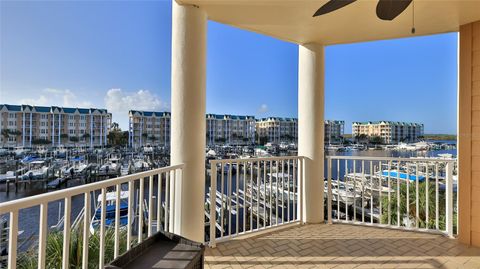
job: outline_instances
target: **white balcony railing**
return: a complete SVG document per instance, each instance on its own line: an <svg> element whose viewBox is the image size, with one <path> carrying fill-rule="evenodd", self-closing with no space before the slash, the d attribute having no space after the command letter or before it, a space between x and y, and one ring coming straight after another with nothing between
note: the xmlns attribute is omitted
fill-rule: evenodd
<svg viewBox="0 0 480 269"><path fill-rule="evenodd" d="M293 157L280 157L214 160L210 161L211 166L210 173L210 185L207 195L207 203L206 218L210 226L209 241L210 246L215 246L216 242L232 238L236 236L259 231L265 229L295 222L301 219L302 206L301 202L302 185L300 179L303 174L304 158L295 156Z"/></svg>
<svg viewBox="0 0 480 269"><path fill-rule="evenodd" d="M108 250L113 250L113 258L117 257L122 252L131 248L135 243L139 243L154 232L161 230L172 231L174 226L175 212L170 209L175 207L175 187L182 178L183 165L176 165L80 186L6 202L0 204L0 217L5 214L8 221L8 253L7 268L15 269L17 265L18 232L20 223L19 215L21 211L33 208L39 209L38 226L38 251L37 268L71 268L70 257L73 253L70 241L73 232L72 229L77 229L82 238L80 259L81 267L85 269L89 268L89 240L94 234L98 235L98 268L103 268L107 249L106 235L107 229L114 234L113 246L108 246ZM63 202L64 214L60 226L63 227L63 233L60 229L63 239L61 259L55 261L48 260L47 249L47 238L50 232L48 226L49 206L59 202ZM72 201L80 204L82 210L72 223ZM91 218L90 209L96 203L94 208L95 215ZM53 265L54 261L60 263ZM90 202L94 198L94 204Z"/></svg>
<svg viewBox="0 0 480 269"><path fill-rule="evenodd" d="M325 191L327 199L327 219L328 223L337 222L359 224L433 232L440 232L452 237L457 233L458 207L457 181L454 174L456 159L422 158L399 158L377 157L347 156L329 156L326 158L327 164L327 179L325 183Z"/></svg>

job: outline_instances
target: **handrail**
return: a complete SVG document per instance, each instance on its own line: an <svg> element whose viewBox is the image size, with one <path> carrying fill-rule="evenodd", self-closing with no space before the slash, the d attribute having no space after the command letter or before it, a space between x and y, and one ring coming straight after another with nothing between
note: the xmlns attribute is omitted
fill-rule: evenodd
<svg viewBox="0 0 480 269"><path fill-rule="evenodd" d="M305 157L299 156L283 156L279 157L264 157L244 159L233 159L211 160L210 185L207 200L210 209L208 215L210 228L209 235L209 245L214 248L216 243L237 236L298 222L302 219L303 171ZM234 176L232 170L236 173Z"/></svg>
<svg viewBox="0 0 480 269"><path fill-rule="evenodd" d="M259 157L255 158L239 159L216 159L208 161L212 164L227 163L231 162L240 163L247 162L266 161L270 161L270 160L274 161L279 160L279 161L284 160L289 160L287 159L294 160L303 159L306 157L300 156L274 156L270 157Z"/></svg>
<svg viewBox="0 0 480 269"><path fill-rule="evenodd" d="M448 158L410 158L388 157L348 156L326 156L327 163L326 167L328 176L325 182L325 192L328 206L327 223L333 222L366 225L427 232L438 232L453 237L455 233L454 225L455 211L458 223L458 192L454 187L458 187L458 181L454 182L456 159Z"/></svg>
<svg viewBox="0 0 480 269"><path fill-rule="evenodd" d="M360 156L347 156L341 155L335 156L333 155L329 155L325 157L326 159L353 160L375 161L402 161L423 162L455 162L458 160L454 158L431 158L425 157L427 158L417 157L408 158L404 157L382 157Z"/></svg>
<svg viewBox="0 0 480 269"><path fill-rule="evenodd" d="M88 269L89 239L93 229L99 231L99 252L98 267L103 269L105 262L106 241L105 237L107 224L106 218L107 198L107 191L115 191L114 201L115 215L113 224L108 224L110 229L114 229L114 259L120 255L120 241L121 235L120 230L121 214L121 199L128 199L126 233L126 250L130 249L133 239L133 225L136 220L138 227L136 239L139 244L146 237L150 237L153 233L154 217L156 217L156 231L164 230L174 232L175 227L179 227L175 216L180 214L174 212L175 206L175 196L176 186L181 186L181 183L174 183L182 180L184 164L179 164L107 180L10 201L0 204L0 214L9 214L8 269L17 269L17 252L19 217L21 211L36 206L40 206L38 246L38 269L45 269L47 264L47 258L46 254L48 229L48 211L49 203L58 200L63 200L64 204L63 247L61 261L56 261L62 263L62 268L69 268L70 250L72 201L74 196L83 195L83 209L83 218L82 269ZM95 212L100 212L100 220L97 216L90 220L91 195L97 191L101 192ZM122 186L128 182L128 197L122 197ZM154 182L157 182L157 189L154 189ZM165 183L165 190L161 190ZM136 189L138 195L133 194ZM144 214L148 209L148 216ZM156 206L158 211L153 212ZM156 194L156 202L153 201ZM134 198L138 198L136 204ZM147 180L148 185L144 186ZM146 229L144 234L144 224Z"/></svg>
<svg viewBox="0 0 480 269"><path fill-rule="evenodd" d="M177 169L183 169L184 164L178 164L180 165L175 165L142 172L106 180L73 187L70 188L41 194L0 203L0 212L7 212L21 208L26 208L40 204L46 201L53 201L78 195L83 193L92 191L125 183L133 179L137 179L144 178Z"/></svg>

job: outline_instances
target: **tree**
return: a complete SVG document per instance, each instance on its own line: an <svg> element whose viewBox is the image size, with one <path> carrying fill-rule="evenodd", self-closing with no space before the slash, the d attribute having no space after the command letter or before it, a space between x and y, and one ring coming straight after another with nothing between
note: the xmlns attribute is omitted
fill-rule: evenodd
<svg viewBox="0 0 480 269"><path fill-rule="evenodd" d="M370 142L370 143L375 145L382 144L384 143L383 138L382 138L379 136L373 136L369 138Z"/></svg>
<svg viewBox="0 0 480 269"><path fill-rule="evenodd" d="M108 142L110 146L122 146L128 143L128 131L122 131L118 124L118 123L113 122L115 123L112 123L111 128L107 136Z"/></svg>
<svg viewBox="0 0 480 269"><path fill-rule="evenodd" d="M10 131L8 129L4 129L1 131L1 135L6 139L8 139L10 136Z"/></svg>
<svg viewBox="0 0 480 269"><path fill-rule="evenodd" d="M79 138L75 136L70 136L72 137L69 137L70 142L73 142L76 147L76 144L79 140Z"/></svg>
<svg viewBox="0 0 480 269"><path fill-rule="evenodd" d="M60 141L64 140L69 138L68 134L63 133L63 134L60 135Z"/></svg>
<svg viewBox="0 0 480 269"><path fill-rule="evenodd" d="M33 139L32 142L32 144L37 145L46 145L51 143L51 141L47 139Z"/></svg>
<svg viewBox="0 0 480 269"><path fill-rule="evenodd" d="M82 137L85 142L91 138L91 135L88 133L86 133L82 135Z"/></svg>

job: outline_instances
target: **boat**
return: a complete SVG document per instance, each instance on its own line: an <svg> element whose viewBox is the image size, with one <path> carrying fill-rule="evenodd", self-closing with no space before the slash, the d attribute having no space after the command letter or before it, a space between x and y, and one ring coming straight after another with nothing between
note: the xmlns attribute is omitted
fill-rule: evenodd
<svg viewBox="0 0 480 269"><path fill-rule="evenodd" d="M119 173L120 167L121 169L120 161L119 157L113 154L111 156L105 164L100 167L100 175L108 176L113 175L118 175Z"/></svg>
<svg viewBox="0 0 480 269"><path fill-rule="evenodd" d="M78 157L78 156L73 158L70 160L74 163L70 166L65 168L64 169L63 171L65 175L72 175L70 176L82 174L88 166L85 161L83 157Z"/></svg>
<svg viewBox="0 0 480 269"><path fill-rule="evenodd" d="M105 202L105 228L114 228L115 224L116 207L117 193L115 192L107 192ZM122 228L128 226L128 201L129 195L128 191L120 191L120 227ZM95 211L91 221L89 230L92 235L99 227L101 223L101 217L102 211L101 209L102 195L99 195L97 199L97 205Z"/></svg>
<svg viewBox="0 0 480 269"><path fill-rule="evenodd" d="M41 160L36 160L29 163L29 169L26 173L22 175L22 179L27 179L34 180L41 179L45 178L49 170L49 166L45 165L45 161Z"/></svg>
<svg viewBox="0 0 480 269"><path fill-rule="evenodd" d="M148 144L143 147L143 152L146 153L153 153L154 149L152 145Z"/></svg>
<svg viewBox="0 0 480 269"><path fill-rule="evenodd" d="M28 152L28 150L24 147L15 147L13 151L14 152L16 156L22 156Z"/></svg>

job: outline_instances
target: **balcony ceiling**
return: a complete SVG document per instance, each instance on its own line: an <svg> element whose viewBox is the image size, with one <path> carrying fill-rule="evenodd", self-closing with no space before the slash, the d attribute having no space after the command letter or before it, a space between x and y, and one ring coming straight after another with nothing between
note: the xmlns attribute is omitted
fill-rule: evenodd
<svg viewBox="0 0 480 269"><path fill-rule="evenodd" d="M184 0L176 0L181 4L191 4L198 5L207 12L209 19L215 21L251 31L268 35L283 40L299 44L311 43L311 42L329 45L388 39L407 37L411 37L412 17L412 4L400 15L394 21L383 21L376 17L377 0L359 0L341 9L319 17L312 17L316 10L328 0ZM416 36L458 31L460 25L480 20L480 0L415 0L415 20Z"/></svg>

